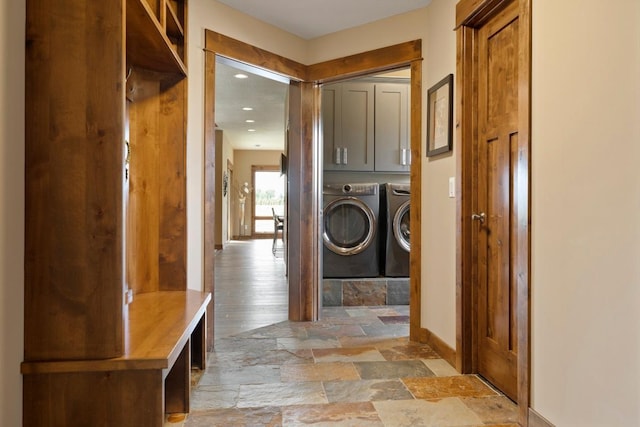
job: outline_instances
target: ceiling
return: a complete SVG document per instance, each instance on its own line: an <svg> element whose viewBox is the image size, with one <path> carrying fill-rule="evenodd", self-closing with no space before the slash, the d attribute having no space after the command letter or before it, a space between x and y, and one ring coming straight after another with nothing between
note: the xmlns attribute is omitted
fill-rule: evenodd
<svg viewBox="0 0 640 427"><path fill-rule="evenodd" d="M218 1L244 13L305 39L310 39L379 20L385 18L425 7L429 4L432 0L218 0Z"/></svg>
<svg viewBox="0 0 640 427"><path fill-rule="evenodd" d="M238 63L218 58L216 65L215 117L217 127L223 131L225 138L235 150L283 150L285 137L285 107L289 84L259 75L260 70L250 68ZM248 77L241 79L233 77L240 73ZM245 112L246 106L253 109ZM255 122L246 122L253 119Z"/></svg>
<svg viewBox="0 0 640 427"><path fill-rule="evenodd" d="M219 58L216 65L216 103L215 110L217 127L224 131L225 138L235 150L283 150L285 134L285 112L288 84L287 80L272 80L279 77L239 63ZM217 0L240 11L305 39L309 39L371 22L427 6L431 0ZM245 74L248 78L238 79L233 76L239 73ZM252 107L253 111L243 111L242 107ZM248 124L246 120L255 120Z"/></svg>

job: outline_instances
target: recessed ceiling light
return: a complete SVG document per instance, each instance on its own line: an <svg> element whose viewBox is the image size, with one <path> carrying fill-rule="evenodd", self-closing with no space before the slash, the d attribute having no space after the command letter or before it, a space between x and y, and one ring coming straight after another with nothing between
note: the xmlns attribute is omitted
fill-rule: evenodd
<svg viewBox="0 0 640 427"><path fill-rule="evenodd" d="M256 121L252 119L248 119L244 122L249 123L253 123Z"/></svg>
<svg viewBox="0 0 640 427"><path fill-rule="evenodd" d="M248 77L248 75L240 73L236 74L235 73L234 77L240 79L247 79Z"/></svg>
<svg viewBox="0 0 640 427"><path fill-rule="evenodd" d="M248 132L254 132L257 130L255 129L248 129Z"/></svg>
<svg viewBox="0 0 640 427"><path fill-rule="evenodd" d="M254 109L251 107L243 107L242 110L247 111L251 111Z"/></svg>

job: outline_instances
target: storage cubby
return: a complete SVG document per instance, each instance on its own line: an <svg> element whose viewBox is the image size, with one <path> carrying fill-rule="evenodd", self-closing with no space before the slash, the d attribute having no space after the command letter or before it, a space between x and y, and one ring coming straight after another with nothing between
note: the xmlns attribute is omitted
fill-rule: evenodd
<svg viewBox="0 0 640 427"><path fill-rule="evenodd" d="M171 43L173 48L184 63L185 61L185 33L184 28L186 24L185 19L185 4L183 1L171 0L167 0L165 5L166 9L166 33Z"/></svg>
<svg viewBox="0 0 640 427"><path fill-rule="evenodd" d="M186 140L187 72L185 64L187 0L123 0L118 7L106 2L65 1L63 9L59 0L27 0L26 114L28 123L26 141L25 358L23 364L24 426L79 425L131 425L162 426L165 412L188 412L190 365L205 368L206 309L212 295L186 289Z"/></svg>
<svg viewBox="0 0 640 427"><path fill-rule="evenodd" d="M186 39L185 35L187 10L187 4L185 0L177 1L168 1L162 0L154 2L154 6L158 2L159 13L145 0L126 0L127 45L126 52L128 64L138 66L145 69L183 75L187 75L185 51Z"/></svg>

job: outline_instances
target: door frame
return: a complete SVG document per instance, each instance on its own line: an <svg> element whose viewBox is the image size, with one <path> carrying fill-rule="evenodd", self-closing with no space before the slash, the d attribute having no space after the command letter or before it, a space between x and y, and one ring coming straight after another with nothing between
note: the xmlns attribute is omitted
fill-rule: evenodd
<svg viewBox="0 0 640 427"><path fill-rule="evenodd" d="M421 182L423 149L422 140L422 40L420 39L315 64L309 66L308 79L313 82L317 89L317 120L319 129L320 107L320 84L329 83L401 68L409 68L411 76L410 103L410 130L411 134L410 147L411 153L410 184L412 189L410 199L411 208L410 212L411 234L421 236ZM419 341L423 339L423 335L421 327L421 238L411 242L410 265L410 340ZM319 143L319 150L316 156L322 156L322 147Z"/></svg>
<svg viewBox="0 0 640 427"><path fill-rule="evenodd" d="M204 122L204 243L203 290L214 295L215 288L214 273L213 228L208 225L214 223L214 205L215 183L213 179L215 163L215 110L215 80L216 56L225 57L285 76L291 80L289 98L289 117L295 117L297 122L310 122L312 115L303 100L309 97L310 90L301 83L306 78L306 66L296 62L213 31L205 29ZM305 155L311 154L311 132L298 132L295 138L289 139L289 178L292 183L288 199L290 218L288 238L292 246L298 244L296 255L302 260L312 259L317 243L317 236L314 237L312 221L299 221L299 215L305 215L315 205L314 196L300 190L299 183L313 182L313 169L300 166L306 160ZM289 286L289 319L295 321L314 320L313 297L308 294L308 288L317 285L312 270L302 266L294 270L289 267L295 262L291 258L291 263L287 263L287 275ZM213 349L213 304L209 304L207 315L207 350ZM292 148L297 152L295 157L291 152Z"/></svg>
<svg viewBox="0 0 640 427"><path fill-rule="evenodd" d="M288 239L291 250L287 264L289 285L289 319L295 321L313 321L319 318L321 271L319 264L321 244L320 231L321 182L318 178L321 158L320 103L320 84L327 82L406 67L411 68L411 139L412 163L410 175L411 186L417 190L411 192L411 212L412 232L420 236L421 196L420 191L422 146L421 142L422 114L422 41L415 40L307 66L205 28L205 59L204 222L204 244L203 289L214 294L213 228L207 225L213 224L214 182L212 178L215 158L215 66L216 54L290 77L289 116L294 123L290 123L288 155L289 187L288 191L289 215ZM410 262L410 337L417 342L420 336L421 291L420 268L421 250L419 238L412 246ZM210 304L208 315L207 349L211 349L213 344L213 309Z"/></svg>
<svg viewBox="0 0 640 427"><path fill-rule="evenodd" d="M222 224L227 228L227 241L223 242L226 243L232 239L233 233L233 223L232 218L236 218L235 211L235 206L234 202L235 198L231 196L231 191L233 187L234 178L233 169L233 163L227 158L227 165L226 165L228 174L227 177L227 214L227 220L226 224Z"/></svg>
<svg viewBox="0 0 640 427"><path fill-rule="evenodd" d="M457 369L463 373L478 373L478 359L477 355L478 335L475 319L477 311L477 302L475 269L477 262L473 248L473 227L471 217L475 203L474 196L478 184L476 177L476 148L478 143L477 122L478 83L477 62L477 36L479 28L508 5L516 1L519 6L519 46L518 99L519 143L518 168L525 173L515 183L514 208L516 212L516 255L513 266L518 270L516 289L517 343L518 347L517 360L517 392L519 421L522 426L528 426L528 417L530 402L530 233L530 206L531 98L531 0L460 0L456 7L456 36L457 40L456 103L458 117L456 135L460 148L460 154L457 158L457 191L460 196L457 202L456 303L457 307L456 360Z"/></svg>

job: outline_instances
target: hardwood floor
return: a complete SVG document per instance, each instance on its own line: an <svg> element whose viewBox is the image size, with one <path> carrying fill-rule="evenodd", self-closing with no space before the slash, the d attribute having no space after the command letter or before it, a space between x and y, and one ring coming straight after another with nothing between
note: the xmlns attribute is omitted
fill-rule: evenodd
<svg viewBox="0 0 640 427"><path fill-rule="evenodd" d="M276 251L276 256L272 252L272 239L267 239L231 241L221 250L216 253L215 260L214 325L214 338L218 339L288 320L288 287L281 245Z"/></svg>

